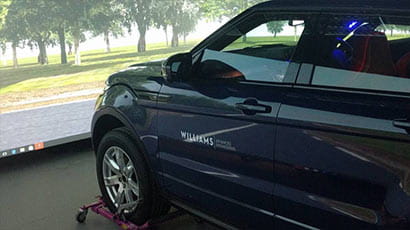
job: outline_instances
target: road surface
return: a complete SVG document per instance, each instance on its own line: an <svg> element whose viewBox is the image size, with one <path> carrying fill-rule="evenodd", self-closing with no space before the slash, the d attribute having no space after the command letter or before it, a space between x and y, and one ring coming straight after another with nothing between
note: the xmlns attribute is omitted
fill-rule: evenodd
<svg viewBox="0 0 410 230"><path fill-rule="evenodd" d="M43 143L44 147L49 147L84 139L90 137L91 121L94 111L95 99L83 101L49 106L33 109L0 114L0 158L28 152L33 150L33 146L38 143Z"/></svg>

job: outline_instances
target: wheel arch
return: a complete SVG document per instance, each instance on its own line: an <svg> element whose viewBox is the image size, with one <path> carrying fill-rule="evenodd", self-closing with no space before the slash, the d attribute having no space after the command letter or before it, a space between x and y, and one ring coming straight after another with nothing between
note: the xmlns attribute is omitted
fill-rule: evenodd
<svg viewBox="0 0 410 230"><path fill-rule="evenodd" d="M151 165L144 145L140 139L140 136L129 120L119 111L113 107L106 107L97 111L94 116L92 123L92 139L92 146L96 155L97 150L100 143L105 134L115 129L123 127L127 128L130 132L129 133L136 144L138 149L142 154L149 168L151 169Z"/></svg>
<svg viewBox="0 0 410 230"><path fill-rule="evenodd" d="M94 115L92 123L92 145L94 149L94 153L97 154L98 146L105 134L113 130L124 127L128 129L126 133L130 135L145 162L148 169L148 174L151 180L153 192L157 194L160 199L153 199L152 211L150 210L152 216L157 217L163 214L163 212L168 212L170 206L168 202L165 197L165 195L161 189L161 184L155 172L159 168L154 168L155 164L151 162L147 151L143 142L140 138L141 137L135 128L125 115L119 109L118 111L115 107L107 106L98 110Z"/></svg>

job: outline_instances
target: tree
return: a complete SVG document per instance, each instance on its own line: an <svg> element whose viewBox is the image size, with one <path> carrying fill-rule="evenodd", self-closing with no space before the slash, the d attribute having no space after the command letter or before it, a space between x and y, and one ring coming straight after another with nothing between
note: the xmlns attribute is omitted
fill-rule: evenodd
<svg viewBox="0 0 410 230"><path fill-rule="evenodd" d="M96 6L102 3L107 0L65 0L65 6L64 10L66 11L65 15L67 30L73 38L73 42L75 59L75 65L81 65L80 44L85 39L84 32L90 29L90 18L91 10Z"/></svg>
<svg viewBox="0 0 410 230"><path fill-rule="evenodd" d="M394 30L397 29L396 26L397 25L386 25L386 29L390 30L390 35L392 38L394 34Z"/></svg>
<svg viewBox="0 0 410 230"><path fill-rule="evenodd" d="M98 36L103 34L106 47L106 52L111 52L110 43L110 36L117 37L123 35L123 30L122 30L120 17L117 15L120 15L121 9L116 5L114 1L110 0L105 0L93 7L90 11L90 28L94 36Z"/></svg>
<svg viewBox="0 0 410 230"><path fill-rule="evenodd" d="M69 9L69 1L53 0L48 0L49 12L51 15L52 13L53 21L53 25L51 29L58 37L58 41L60 48L60 58L61 64L67 64L68 62L67 58L66 45L66 39L68 27L68 22L70 18L69 11L66 9Z"/></svg>
<svg viewBox="0 0 410 230"><path fill-rule="evenodd" d="M66 40L65 38L66 44L68 47L68 55L72 55L73 53L73 48L74 40L72 36L71 37L71 33L67 33Z"/></svg>
<svg viewBox="0 0 410 230"><path fill-rule="evenodd" d="M199 0L199 3L202 14L207 18L214 20L220 20L227 17L231 18L237 15L252 6L259 3L266 1L264 0L227 0L223 1L217 0ZM246 34L242 37L244 42L248 41L247 40Z"/></svg>
<svg viewBox="0 0 410 230"><path fill-rule="evenodd" d="M4 0L0 2L0 32L5 20L8 10L8 8L11 2L6 0ZM6 64L6 60L5 56L6 48L6 41L0 37L0 59L2 59L4 67Z"/></svg>
<svg viewBox="0 0 410 230"><path fill-rule="evenodd" d="M195 30L199 17L198 19L199 10L195 5L191 4L188 3L183 9L180 16L180 32L183 37L184 41L184 44L186 44L186 38L191 32Z"/></svg>
<svg viewBox="0 0 410 230"><path fill-rule="evenodd" d="M13 1L8 8L8 12L5 18L5 22L2 27L0 31L0 38L6 41L11 43L13 56L13 67L16 68L18 67L17 49L19 45L23 42L27 33L26 31L27 27L25 21L20 19L24 17L24 11L20 9L22 9L22 5L20 1Z"/></svg>
<svg viewBox="0 0 410 230"><path fill-rule="evenodd" d="M91 10L95 7L106 4L105 3L109 0L47 0L48 13L53 19L49 29L58 36L58 41L60 48L61 64L67 64L67 57L66 44L71 44L70 51L74 43L75 45L75 64L81 64L81 60L79 47L81 42L84 41L84 37L83 33L90 28L89 15ZM67 41L70 37L72 41Z"/></svg>
<svg viewBox="0 0 410 230"><path fill-rule="evenodd" d="M19 19L22 20L26 27L26 37L29 41L28 45L34 44L38 47L39 51L38 62L41 64L48 64L47 46L50 42L50 38L52 33L51 29L53 26L54 18L50 11L49 6L49 2L45 0L21 0L13 2L19 2L19 10L23 13L23 17Z"/></svg>
<svg viewBox="0 0 410 230"><path fill-rule="evenodd" d="M71 30L71 34L73 38L74 51L75 59L75 65L81 65L81 58L80 49L81 37L84 36L82 27L81 26L79 22L75 22L72 27Z"/></svg>
<svg viewBox="0 0 410 230"><path fill-rule="evenodd" d="M165 1L165 2L156 0L158 1L153 1L153 9L155 9L152 13L153 21L154 25L157 29L161 29L162 28L164 32L166 41L166 46L170 45L169 44L168 29L170 22L168 15L169 9L170 9L171 1Z"/></svg>
<svg viewBox="0 0 410 230"><path fill-rule="evenodd" d="M199 0L199 4L202 12L204 16L212 20L219 20L224 17L228 17L230 18L237 15L251 6L266 1L264 0L227 0L223 1L217 0Z"/></svg>
<svg viewBox="0 0 410 230"><path fill-rule="evenodd" d="M285 24L286 26L287 21L272 21L268 23L267 24L267 28L269 32L274 34L274 37L276 37L278 33L282 32L284 28Z"/></svg>
<svg viewBox="0 0 410 230"><path fill-rule="evenodd" d="M86 13L84 1L80 1L70 0L70 3L68 9L69 14L68 21L70 32L73 38L74 47L75 61L75 65L81 65L81 57L79 48L80 44L80 39L87 26L86 19Z"/></svg>
<svg viewBox="0 0 410 230"><path fill-rule="evenodd" d="M7 64L6 55L5 57L6 51L6 43L4 39L3 41L0 37L0 60L2 60L3 66L6 66Z"/></svg>
<svg viewBox="0 0 410 230"><path fill-rule="evenodd" d="M184 40L184 44L186 44L186 40L188 35L195 30L197 23L198 18L197 17L195 14L187 14L183 17L184 19L181 25L181 32Z"/></svg>
<svg viewBox="0 0 410 230"><path fill-rule="evenodd" d="M124 18L123 23L128 29L130 31L132 30L132 26L136 24L138 28L139 33L138 46L138 52L146 52L146 33L152 23L153 19L153 11L152 7L153 0L116 0L116 4L122 8L121 15Z"/></svg>
<svg viewBox="0 0 410 230"><path fill-rule="evenodd" d="M408 34L410 31L410 26L406 25L395 25L395 29L401 32L401 33Z"/></svg>
<svg viewBox="0 0 410 230"><path fill-rule="evenodd" d="M171 47L175 47L179 46L179 37L182 35L185 39L188 34L194 30L198 20L198 15L199 11L198 6L191 1L185 0L169 0L168 2L169 6L166 15L169 21L168 21L172 28L172 34L173 32L171 43Z"/></svg>
<svg viewBox="0 0 410 230"><path fill-rule="evenodd" d="M9 7L9 11L6 19L6 23L4 27L6 27L5 35L12 44L14 56L17 64L16 51L18 44L21 40L26 40L28 45L32 47L36 46L39 50L39 54L38 59L39 63L44 64L48 63L47 53L46 48L50 40L51 33L50 28L53 22L53 17L49 13L48 1L44 0L21 0L17 1L13 1Z"/></svg>
<svg viewBox="0 0 410 230"><path fill-rule="evenodd" d="M4 25L5 20L8 10L8 8L11 2L10 0L3 0L1 1L0 2L0 28L1 30L3 23Z"/></svg>

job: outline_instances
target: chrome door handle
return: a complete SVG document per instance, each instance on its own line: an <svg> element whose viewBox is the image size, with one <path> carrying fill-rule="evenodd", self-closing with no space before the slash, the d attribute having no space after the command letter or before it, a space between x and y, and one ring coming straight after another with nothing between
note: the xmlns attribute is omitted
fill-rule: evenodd
<svg viewBox="0 0 410 230"><path fill-rule="evenodd" d="M236 106L237 109L242 110L243 113L247 115L254 115L258 113L270 113L272 110L273 109L269 106L261 104L255 99L253 98L248 98L250 99L246 99L243 103L237 103Z"/></svg>

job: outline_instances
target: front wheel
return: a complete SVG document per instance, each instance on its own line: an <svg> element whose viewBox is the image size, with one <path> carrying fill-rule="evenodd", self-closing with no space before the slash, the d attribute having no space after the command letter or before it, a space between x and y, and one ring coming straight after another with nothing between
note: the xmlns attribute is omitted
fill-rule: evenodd
<svg viewBox="0 0 410 230"><path fill-rule="evenodd" d="M124 128L120 128L109 132L102 139L97 151L97 173L98 181L104 202L113 213L122 214L129 220L139 225L143 224L155 215L155 210L159 209L158 204L160 203L162 208L164 201L158 196L156 192L149 174L148 167L142 154L138 149L128 130ZM156 201L161 200L161 202Z"/></svg>

